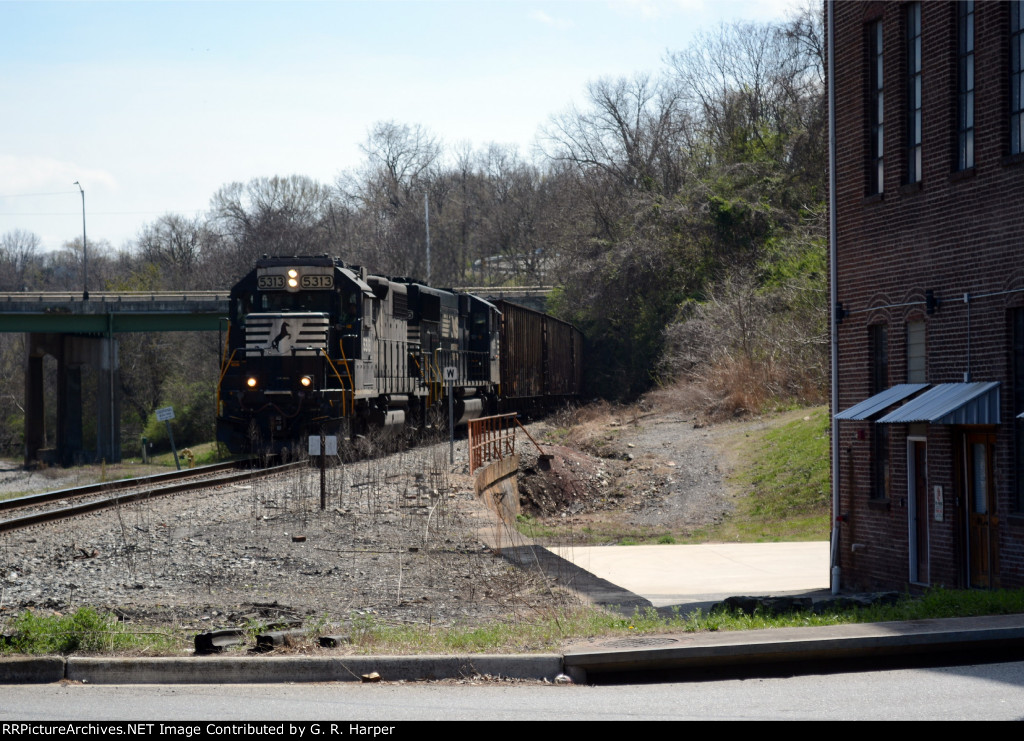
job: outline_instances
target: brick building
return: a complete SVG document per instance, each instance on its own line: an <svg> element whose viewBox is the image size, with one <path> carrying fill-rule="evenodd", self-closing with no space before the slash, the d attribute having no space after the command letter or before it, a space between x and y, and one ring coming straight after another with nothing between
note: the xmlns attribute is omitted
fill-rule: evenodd
<svg viewBox="0 0 1024 741"><path fill-rule="evenodd" d="M1024 412L1024 7L1018 2L836 2L827 11L832 52L830 75L835 136L832 205L833 296L836 304L833 474L838 521L832 540L842 588L897 588L909 585L1024 587L1024 422L1017 417Z"/></svg>

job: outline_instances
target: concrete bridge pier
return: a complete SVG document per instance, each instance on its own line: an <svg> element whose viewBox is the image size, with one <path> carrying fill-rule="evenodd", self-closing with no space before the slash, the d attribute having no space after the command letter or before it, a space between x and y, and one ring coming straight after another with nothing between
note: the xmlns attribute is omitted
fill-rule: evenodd
<svg viewBox="0 0 1024 741"><path fill-rule="evenodd" d="M55 333L27 333L25 384L26 417L25 434L25 464L42 459L63 465L102 460L115 463L121 459L118 381L118 347L115 338ZM54 450L46 450L44 358L48 354L57 362L57 425ZM84 401L95 402L95 445L86 451L83 414Z"/></svg>

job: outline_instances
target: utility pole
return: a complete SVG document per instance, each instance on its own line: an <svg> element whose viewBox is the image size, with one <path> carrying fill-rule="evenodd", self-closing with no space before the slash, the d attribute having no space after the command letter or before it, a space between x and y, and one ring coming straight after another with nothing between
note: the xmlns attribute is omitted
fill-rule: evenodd
<svg viewBox="0 0 1024 741"><path fill-rule="evenodd" d="M424 190L424 197L425 222L426 234L426 281L427 285L431 285L431 264L430 241L429 218L429 195L427 190Z"/></svg>

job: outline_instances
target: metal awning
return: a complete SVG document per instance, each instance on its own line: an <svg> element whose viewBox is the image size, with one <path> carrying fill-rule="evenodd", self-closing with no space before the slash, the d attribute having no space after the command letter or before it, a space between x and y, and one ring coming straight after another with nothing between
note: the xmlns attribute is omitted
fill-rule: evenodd
<svg viewBox="0 0 1024 741"><path fill-rule="evenodd" d="M890 406L903 400L928 387L926 383L917 383L913 384L898 384L875 395L835 415L835 419L844 420L867 420L880 413Z"/></svg>
<svg viewBox="0 0 1024 741"><path fill-rule="evenodd" d="M936 424L977 424L992 425L1000 423L1000 408L999 382L974 382L937 384L924 393L876 421L891 424L921 422Z"/></svg>

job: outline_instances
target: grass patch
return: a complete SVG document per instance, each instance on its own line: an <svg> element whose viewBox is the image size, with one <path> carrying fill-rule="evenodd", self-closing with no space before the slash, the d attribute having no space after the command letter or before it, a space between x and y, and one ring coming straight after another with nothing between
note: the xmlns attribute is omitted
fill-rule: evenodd
<svg viewBox="0 0 1024 741"><path fill-rule="evenodd" d="M922 595L904 595L896 604L837 610L817 615L807 611L778 616L756 613L752 616L729 611L682 613L677 609L662 614L650 607L627 616L592 607L549 611L481 625L431 626L387 623L367 614L350 617L351 651L362 654L534 653L559 651L565 641L604 637L666 633L762 629L1024 613L1024 590L951 590L935 588ZM190 644L193 634L171 629L146 629L120 623L115 616L85 607L72 614L43 616L26 610L8 622L3 632L14 637L0 643L0 654L66 654L77 653L148 655L180 654ZM330 629L327 615L310 625L310 639ZM247 625L252 645L255 633L267 627L260 622Z"/></svg>
<svg viewBox="0 0 1024 741"><path fill-rule="evenodd" d="M218 443L212 442L190 446L178 450L178 458L182 468L190 467L186 450L191 452L194 466L208 465L219 462L225 458ZM169 452L152 455L148 458L152 465L175 468L174 453Z"/></svg>
<svg viewBox="0 0 1024 741"><path fill-rule="evenodd" d="M623 546L640 545L700 543L708 541L706 534L696 537L683 532L668 530L663 527L651 527L631 525L612 520L591 519L588 524L582 526L576 523L565 523L556 518L551 518L545 522L526 515L518 515L517 529L523 534L536 540L539 544L552 546L573 545L616 545Z"/></svg>
<svg viewBox="0 0 1024 741"><path fill-rule="evenodd" d="M709 533L713 539L737 542L807 541L828 539L829 521L829 421L826 407L817 407L786 415L787 421L747 435L733 444L742 450L731 483L739 489L739 498L734 515L726 522Z"/></svg>
<svg viewBox="0 0 1024 741"><path fill-rule="evenodd" d="M538 520L527 514L520 514L516 516L516 529L523 535L529 538L542 539L557 538L560 534L559 530L545 525Z"/></svg>
<svg viewBox="0 0 1024 741"><path fill-rule="evenodd" d="M183 636L169 630L134 630L119 621L115 615L101 612L89 607L83 607L68 615L41 615L26 609L12 620L5 631L10 637L0 645L0 653L41 654L101 653L164 654L180 651L185 644Z"/></svg>
<svg viewBox="0 0 1024 741"><path fill-rule="evenodd" d="M650 607L626 616L591 607L554 612L529 619L488 624L484 626L457 626L428 628L424 626L388 625L369 616L360 616L353 625L352 648L359 653L403 654L416 653L498 653L558 651L565 641L593 638L678 632L704 632L816 626L1014 613L1024 612L1024 590L977 591L933 589L922 596L904 595L895 605L852 608L817 614L806 611L777 616L758 613L751 615L725 611L708 613L696 610L684 615L677 609L665 615Z"/></svg>
<svg viewBox="0 0 1024 741"><path fill-rule="evenodd" d="M634 545L675 544L683 537L676 533L668 532L663 528L639 527L613 522L595 520L590 524L579 529L575 536L575 541L582 544L627 546Z"/></svg>

